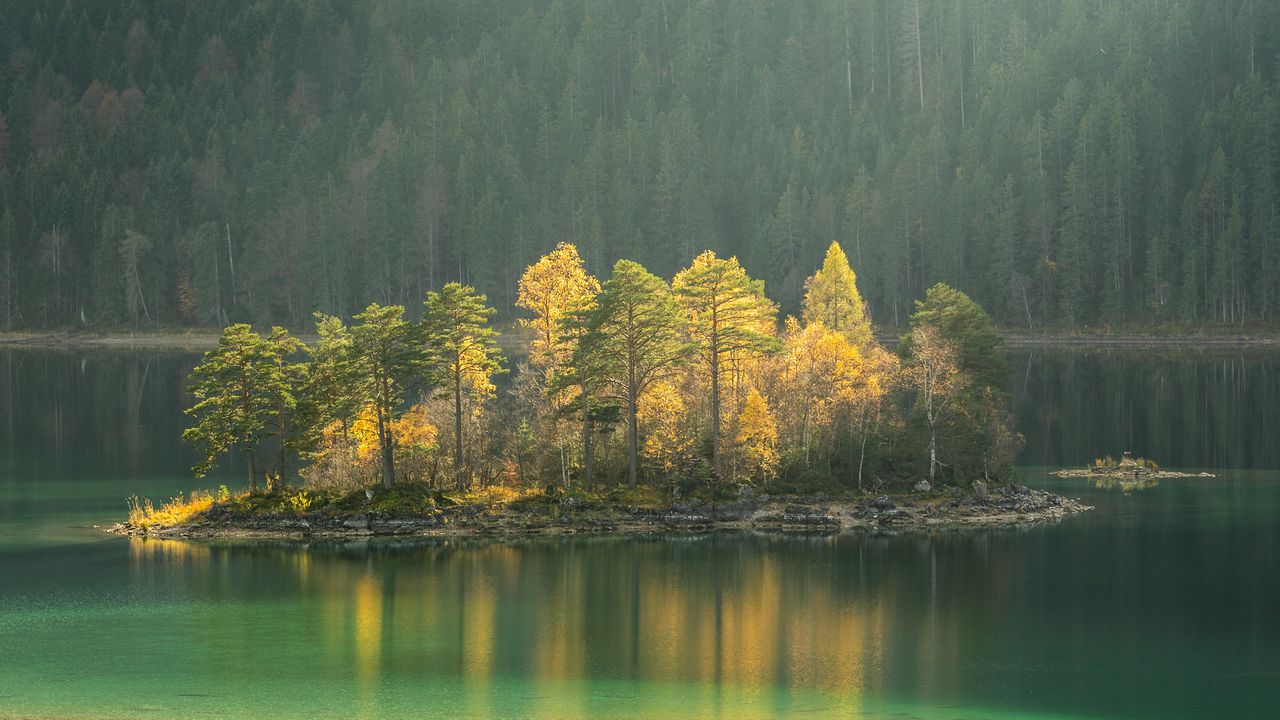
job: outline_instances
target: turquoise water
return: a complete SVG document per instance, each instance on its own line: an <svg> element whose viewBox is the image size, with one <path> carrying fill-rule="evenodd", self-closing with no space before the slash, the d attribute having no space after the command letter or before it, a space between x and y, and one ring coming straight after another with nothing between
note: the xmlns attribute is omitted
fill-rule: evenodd
<svg viewBox="0 0 1280 720"><path fill-rule="evenodd" d="M781 537L736 534L654 539L551 539L512 543L234 543L213 545L114 538L93 527L119 518L125 494L163 495L191 486L184 469L192 460L177 441L187 356L116 353L73 354L0 351L0 624L0 718L631 718L891 717L896 718L1257 718L1280 713L1280 474L1266 468L1229 468L1217 479L1170 480L1127 495L1023 468L1027 481L1083 498L1098 510L1056 525L1014 530L891 536ZM1170 358L1168 368L1125 356L1082 354L1038 360L1016 402L1033 462L1084 462L1063 455L1106 424L1131 433L1137 452L1166 441L1146 414L1113 412L1155 372L1181 373L1188 393L1218 381L1221 358ZM1225 408L1210 419L1223 440L1250 435L1268 406L1254 381L1237 413ZM1072 395L1054 384L1066 365L1112 387ZM1265 375L1274 357L1241 360L1239 375ZM1093 401L1100 419L1084 428Z"/></svg>

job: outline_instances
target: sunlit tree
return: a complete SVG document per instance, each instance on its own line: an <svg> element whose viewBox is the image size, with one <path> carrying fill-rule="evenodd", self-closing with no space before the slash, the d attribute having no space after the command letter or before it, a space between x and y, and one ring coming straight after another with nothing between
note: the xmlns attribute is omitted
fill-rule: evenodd
<svg viewBox="0 0 1280 720"><path fill-rule="evenodd" d="M798 454L805 466L811 465L818 438L823 436L829 442L833 425L842 406L851 403L866 380L863 354L843 334L827 328L820 320L802 326L793 318L788 318L783 338L783 351L776 361L778 378L776 384L778 407L785 409L784 424L791 442L798 447ZM824 454L830 456L829 443Z"/></svg>
<svg viewBox="0 0 1280 720"><path fill-rule="evenodd" d="M668 284L637 263L621 259L615 264L612 275L604 284L598 308L591 314L589 331L583 339L573 362L601 379L604 389L620 402L626 414L628 450L628 481L631 487L637 486L639 469L639 435L637 413L640 399L653 384L669 376L673 370L686 362L689 347L684 334L686 322Z"/></svg>
<svg viewBox="0 0 1280 720"><path fill-rule="evenodd" d="M726 358L732 355L769 352L777 347L773 333L777 307L765 297L762 282L750 278L735 258L720 259L710 250L695 257L690 267L677 274L672 283L673 293L687 316L689 332L701 357L701 368L705 372L710 390L710 430L712 445L712 466L718 476L722 476L722 410L723 374Z"/></svg>
<svg viewBox="0 0 1280 720"><path fill-rule="evenodd" d="M770 481L777 473L780 461L778 447L778 432L777 419L766 398L756 388L751 388L748 392L737 421L736 445L747 474L753 481Z"/></svg>
<svg viewBox="0 0 1280 720"><path fill-rule="evenodd" d="M873 340L871 323L856 283L856 276L841 246L836 242L832 242L827 251L821 268L806 281L803 303L803 319L805 323L820 321L828 328L845 334L854 345L865 349Z"/></svg>
<svg viewBox="0 0 1280 720"><path fill-rule="evenodd" d="M433 386L451 396L453 403L454 450L453 455L455 482L460 489L466 487L464 445L464 395L481 399L493 393L492 375L501 371L501 353L494 342L497 334L487 323L495 311L486 304L487 298L469 286L451 281L439 291L427 293L422 327L422 341L430 354L426 366L427 375Z"/></svg>
<svg viewBox="0 0 1280 720"><path fill-rule="evenodd" d="M548 421L557 440L560 414L567 404L574 402L571 391L576 390L580 408L584 479L591 483L592 468L590 383L576 374L571 366L572 357L586 326L578 320L593 311L601 289L598 281L587 273L576 247L567 243L562 243L525 270L518 285L517 306L533 313L533 318L521 318L521 325L535 333L530 345L530 364L542 374L549 404ZM561 475L567 480L564 443L560 441Z"/></svg>

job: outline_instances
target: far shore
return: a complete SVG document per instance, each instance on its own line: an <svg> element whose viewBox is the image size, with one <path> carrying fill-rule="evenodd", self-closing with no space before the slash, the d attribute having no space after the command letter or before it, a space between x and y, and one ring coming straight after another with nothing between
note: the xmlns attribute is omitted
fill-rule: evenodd
<svg viewBox="0 0 1280 720"><path fill-rule="evenodd" d="M1011 329L1001 330L1006 347L1013 349L1050 348L1083 349L1161 349L1182 350L1234 348L1280 348L1280 332L1272 329L1252 329L1208 327L1194 331L1181 330L1132 332L1118 331L1095 332L1085 331L1036 333ZM37 331L0 332L0 348L63 349L129 349L203 351L217 346L221 330L212 328L125 331L95 331L68 329ZM896 345L898 336L891 328L877 331L877 339L889 346ZM503 334L514 347L521 342L513 327L511 334ZM308 343L315 338L304 335L299 338Z"/></svg>
<svg viewBox="0 0 1280 720"><path fill-rule="evenodd" d="M802 533L879 532L954 530L1025 526L1057 521L1093 509L1073 499L1012 483L980 490L851 498L746 496L730 502L674 502L657 507L639 507L620 504L575 507L519 504L500 505L458 504L414 513L378 512L357 507L342 511L304 514L233 511L219 506L171 526L118 523L106 529L109 533L146 538L210 540L233 539L332 539L386 536L399 538L516 537L548 535L659 535L733 531Z"/></svg>

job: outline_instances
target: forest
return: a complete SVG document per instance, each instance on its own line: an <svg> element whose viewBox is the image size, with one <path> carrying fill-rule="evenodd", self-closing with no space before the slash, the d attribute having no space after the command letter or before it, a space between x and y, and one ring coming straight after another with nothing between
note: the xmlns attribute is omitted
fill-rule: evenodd
<svg viewBox="0 0 1280 720"><path fill-rule="evenodd" d="M621 486L718 497L752 485L775 492L874 491L926 481L921 488L1006 480L1023 439L1011 430L1005 387L1009 373L991 317L964 294L940 283L918 301L896 355L875 341L853 270L839 244L832 242L821 267L806 281L802 315L778 323L778 308L736 260L704 251L668 283L632 260L619 260L603 283L587 272L577 247L564 243L524 270L517 292L528 352L500 390L494 377L509 370L490 320L495 311L474 288L451 282L425 295L421 321L409 321L404 306L370 305L350 323L317 312L315 343L308 347L278 325L264 336L245 324L232 324L191 374L193 423L183 435L205 454L195 473L202 476L230 452L244 456L250 489L298 487L341 496L407 482L462 491L495 486L545 488L548 494L575 487Z"/></svg>
<svg viewBox="0 0 1280 720"><path fill-rule="evenodd" d="M0 5L0 329L224 326L239 322L307 329L314 311L348 320L371 303L405 307L414 320L426 294L459 282L489 296L499 322L513 321L522 269L564 241L579 248L587 272L601 277L622 257L669 278L707 247L765 281L784 313L800 313L806 275L839 240L857 267L869 314L878 325L904 328L916 299L941 281L986 306L999 326L1027 330L1269 324L1280 307L1276 155L1280 4L1255 0L1128 2L1093 0L560 0L180 1L8 0Z"/></svg>

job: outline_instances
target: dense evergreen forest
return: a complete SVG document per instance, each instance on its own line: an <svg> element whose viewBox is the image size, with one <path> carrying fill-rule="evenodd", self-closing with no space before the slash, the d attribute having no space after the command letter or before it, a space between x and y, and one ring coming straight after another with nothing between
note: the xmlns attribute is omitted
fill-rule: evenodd
<svg viewBox="0 0 1280 720"><path fill-rule="evenodd" d="M417 307L425 293L455 279L488 294L501 319L515 317L516 283L524 267L562 241L576 244L597 276L625 256L668 278L706 248L738 257L788 313L798 312L805 278L834 239L846 246L871 314L881 324L904 326L914 300L939 281L967 292L1005 326L1028 328L1273 322L1280 303L1277 134L1280 4L1258 0L1112 2L945 0L377 0L185 1L7 0L0 5L0 327L218 325L241 321L308 327L313 310L348 317L372 302Z"/></svg>

